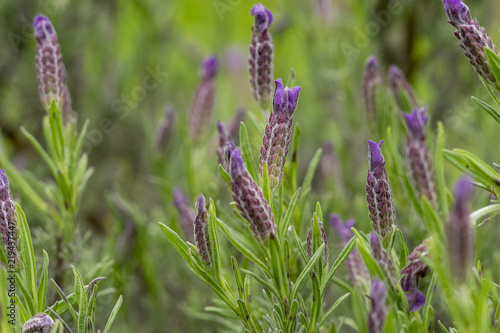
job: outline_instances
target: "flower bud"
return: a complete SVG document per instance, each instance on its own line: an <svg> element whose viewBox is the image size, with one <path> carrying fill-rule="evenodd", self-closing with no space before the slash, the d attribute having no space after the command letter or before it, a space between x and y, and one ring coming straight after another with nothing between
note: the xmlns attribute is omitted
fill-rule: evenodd
<svg viewBox="0 0 500 333"><path fill-rule="evenodd" d="M8 263L13 264L17 267L19 263L18 242L18 228L15 204L11 194L8 180L5 174L5 170L0 168L0 235L7 254Z"/></svg>
<svg viewBox="0 0 500 333"><path fill-rule="evenodd" d="M27 321L23 326L22 333L50 333L54 324L53 319L48 315L44 313L38 313Z"/></svg>
<svg viewBox="0 0 500 333"><path fill-rule="evenodd" d="M382 281L375 279L372 284L371 292L370 296L371 304L371 309L368 316L368 333L381 333L383 328L387 313L387 308L385 304L385 300L387 295L387 289L385 285Z"/></svg>
<svg viewBox="0 0 500 333"><path fill-rule="evenodd" d="M212 260L211 259L211 248L208 230L208 213L205 206L205 199L203 195L204 194L200 194L197 200L196 205L197 211L197 215L194 221L194 239L198 250L198 254L201 260L206 266L211 267Z"/></svg>

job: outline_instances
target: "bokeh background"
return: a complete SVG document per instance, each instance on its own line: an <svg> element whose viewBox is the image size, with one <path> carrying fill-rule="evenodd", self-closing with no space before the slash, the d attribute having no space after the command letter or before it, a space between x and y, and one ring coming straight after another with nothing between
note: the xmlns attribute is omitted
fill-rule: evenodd
<svg viewBox="0 0 500 333"><path fill-rule="evenodd" d="M256 2L244 0L148 0L92 1L52 0L46 1L9 0L0 2L0 110L1 150L20 168L44 180L50 179L48 171L19 129L23 127L41 139L41 121L44 112L38 94L35 66L35 43L32 26L33 18L39 14L48 16L56 28L68 75L68 83L75 109L81 124L86 118L90 120L87 151L95 171L82 198L78 223L82 240L75 245L82 250L73 260L87 281L99 274L109 277L102 285L114 289L101 297L99 305L104 321L118 294L124 294L125 301L114 328L115 332L221 332L226 328L217 317L203 309L213 303L211 291L195 279L169 245L157 225L158 221L176 226L178 214L172 204L172 189L179 186L192 204L200 191L217 200L219 208L229 212L229 194L217 172L217 143L216 120L230 122L239 107L257 115L260 111L251 98L248 82L247 59L253 20L249 10ZM326 174L320 169L315 179L312 198L321 202L324 211L338 213L344 218L355 217L360 229L369 230L364 195L366 168L366 139L385 139L370 137L362 97L364 62L369 55L377 55L386 70L390 64L398 64L413 85L420 103L428 105L432 131L441 120L447 133L446 148L467 148L489 163L499 161L497 125L469 99L473 95L488 100L479 80L463 55L439 0L366 0L362 1L318 0L268 1L262 3L273 12L275 20L271 29L275 47L275 77L288 81L293 68L295 84L303 87L294 122L300 124L302 134L299 151L302 177L314 152L326 141L334 143L334 174ZM176 123L185 122L199 78L199 69L202 58L215 53L220 62L214 113L203 142L193 150L196 182L188 183L182 161L183 134L176 125L165 150L154 150L156 128L168 105L174 106ZM473 14L488 31L494 42L498 41L500 2L481 0L468 4ZM416 245L424 236L411 212L405 210L403 195L396 178L390 173L393 186L402 199L398 201L398 223L408 238L409 247ZM49 255L55 251L53 242L44 231L45 218L24 205L35 239L35 247L48 249ZM496 248L499 231L491 223L478 230L485 246L478 247L478 258L487 263L498 261L490 250ZM161 72L157 87L142 95L136 93L150 71ZM445 167L448 184L452 183L460 174L447 162ZM330 232L330 243L333 249L339 250L339 240ZM337 315L352 315L347 305ZM488 197L477 198L486 204Z"/></svg>

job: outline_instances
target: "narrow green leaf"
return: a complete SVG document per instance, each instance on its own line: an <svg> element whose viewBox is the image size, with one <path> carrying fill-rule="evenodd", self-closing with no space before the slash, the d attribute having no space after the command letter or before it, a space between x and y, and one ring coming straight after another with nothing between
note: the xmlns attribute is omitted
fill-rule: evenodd
<svg viewBox="0 0 500 333"><path fill-rule="evenodd" d="M323 297L329 284L336 272L344 261L346 260L354 248L356 244L356 239L358 238L357 236L353 236L350 241L346 244L340 253L337 257L332 267L328 273L328 275L323 280L321 287L321 293L322 297Z"/></svg>
<svg viewBox="0 0 500 333"><path fill-rule="evenodd" d="M473 96L471 98L485 111L497 122L500 123L500 114L491 106L485 102Z"/></svg>
<svg viewBox="0 0 500 333"><path fill-rule="evenodd" d="M19 228L19 236L21 243L21 256L24 266L25 275L27 284L26 285L31 297L31 302L36 305L38 304L37 296L37 290L36 283L37 281L36 266L33 247L31 236L28 224L24 213L20 206L17 203L15 204Z"/></svg>
<svg viewBox="0 0 500 333"><path fill-rule="evenodd" d="M231 177L227 171L223 168L221 164L219 164L218 168L221 176L229 187L231 188L231 181L232 181Z"/></svg>
<svg viewBox="0 0 500 333"><path fill-rule="evenodd" d="M401 230L397 229L396 232L398 238L399 248L399 253L400 269L402 269L406 266L407 262L408 253L408 249L404 240L403 234L402 234Z"/></svg>
<svg viewBox="0 0 500 333"><path fill-rule="evenodd" d="M168 240L185 260L186 262L190 263L191 259L189 253L189 249L187 245L180 237L177 233L162 223L159 223L160 228L161 228Z"/></svg>
<svg viewBox="0 0 500 333"><path fill-rule="evenodd" d="M322 153L322 149L320 147L315 153L311 160L311 161L306 172L306 173L302 187L302 188L307 189L311 184L317 167L321 158Z"/></svg>
<svg viewBox="0 0 500 333"><path fill-rule="evenodd" d="M322 305L322 296L320 290L320 278L313 269L312 274L312 285L313 295L311 312L310 319L310 326L311 328L315 328L319 317Z"/></svg>
<svg viewBox="0 0 500 333"><path fill-rule="evenodd" d="M292 220L292 216L294 215L296 207L297 207L302 191L302 188L298 188L297 190L292 197L288 206L288 208L284 218L279 227L280 231L280 238L282 241L285 237Z"/></svg>
<svg viewBox="0 0 500 333"><path fill-rule="evenodd" d="M352 294L348 293L338 298L336 302L327 310L319 322L319 326L321 327L325 321L333 312L341 303L351 295Z"/></svg>
<svg viewBox="0 0 500 333"><path fill-rule="evenodd" d="M296 297L299 288L304 281L306 277L310 274L314 266L322 256L322 252L324 249L325 244L321 244L321 245L311 258L300 274L296 280L291 293L291 299L294 299Z"/></svg>
<svg viewBox="0 0 500 333"><path fill-rule="evenodd" d="M247 130L245 125L242 121L240 124L240 142L241 150L243 154L243 158L245 162L248 171L252 178L257 182L258 181L258 177L257 169L254 163L254 160L250 143Z"/></svg>
<svg viewBox="0 0 500 333"><path fill-rule="evenodd" d="M309 259L305 249L302 243L302 241L298 235L295 229L296 228L292 226L291 231L292 237L298 249L301 256L305 263L307 263Z"/></svg>
<svg viewBox="0 0 500 333"><path fill-rule="evenodd" d="M209 202L210 202L209 207L209 213L208 226L209 238L211 249L212 264L215 272L220 281L222 281L222 270L220 262L220 250L219 241L217 233L216 222L217 217L216 216L215 205L212 199L210 197Z"/></svg>
<svg viewBox="0 0 500 333"><path fill-rule="evenodd" d="M103 331L103 333L107 333L110 329L120 309L123 302L123 297L121 294L113 309Z"/></svg>
<svg viewBox="0 0 500 333"><path fill-rule="evenodd" d="M86 328L87 308L87 297L85 291L84 286L81 275L77 269L72 265L71 267L73 272L74 278L74 285L75 295L77 299L78 305L78 317L77 326L79 332L85 332Z"/></svg>
<svg viewBox="0 0 500 333"><path fill-rule="evenodd" d="M485 54L493 74L497 82L500 82L500 59L498 55L488 47L484 47Z"/></svg>
<svg viewBox="0 0 500 333"><path fill-rule="evenodd" d="M39 313L44 311L46 307L47 283L48 285L48 276L49 258L47 252L44 249L43 252L44 259L42 269L42 273L38 287L38 311Z"/></svg>
<svg viewBox="0 0 500 333"><path fill-rule="evenodd" d="M448 208L447 191L445 183L444 171L443 154L445 142L445 135L444 128L442 122L438 122L438 127L437 142L435 156L435 169L437 189L439 199L439 203L441 215L441 219L445 220L448 212Z"/></svg>

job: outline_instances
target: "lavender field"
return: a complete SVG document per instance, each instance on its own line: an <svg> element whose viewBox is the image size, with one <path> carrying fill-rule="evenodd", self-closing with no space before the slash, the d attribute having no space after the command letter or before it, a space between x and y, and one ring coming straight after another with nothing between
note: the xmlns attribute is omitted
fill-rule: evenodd
<svg viewBox="0 0 500 333"><path fill-rule="evenodd" d="M260 3L243 0L47 1L4 1L0 3L0 298L0 333L213 332L271 333L398 332L500 332L500 178L500 71L499 32L500 5L497 1L417 0L272 0Z"/></svg>

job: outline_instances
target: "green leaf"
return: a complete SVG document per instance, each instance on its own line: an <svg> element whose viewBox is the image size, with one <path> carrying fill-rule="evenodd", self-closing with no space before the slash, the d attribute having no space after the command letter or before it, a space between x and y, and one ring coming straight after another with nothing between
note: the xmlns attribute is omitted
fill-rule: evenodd
<svg viewBox="0 0 500 333"><path fill-rule="evenodd" d="M310 274L314 266L319 260L322 256L322 251L324 250L325 244L323 243L314 254L309 261L300 274L296 280L292 290L291 297L292 300L296 297L299 288L304 281L306 277Z"/></svg>
<svg viewBox="0 0 500 333"><path fill-rule="evenodd" d="M299 187L292 197L288 206L288 208L284 218L282 222L279 227L279 230L280 238L282 241L285 237L292 220L292 217L298 204L302 191L303 190Z"/></svg>
<svg viewBox="0 0 500 333"><path fill-rule="evenodd" d="M263 164L262 186L263 196L267 202L271 207L272 208L273 207L272 202L272 189L271 191L269 176L268 167L266 163Z"/></svg>
<svg viewBox="0 0 500 333"><path fill-rule="evenodd" d="M485 54L493 74L497 82L500 82L500 59L498 55L493 51L487 47L484 48Z"/></svg>
<svg viewBox="0 0 500 333"><path fill-rule="evenodd" d="M231 177L227 171L223 168L221 164L219 164L218 168L221 176L229 187L231 188L231 181L232 181Z"/></svg>
<svg viewBox="0 0 500 333"><path fill-rule="evenodd" d="M481 100L473 96L471 98L485 111L497 122L500 123L500 115L493 107Z"/></svg>
<svg viewBox="0 0 500 333"><path fill-rule="evenodd" d="M288 294L288 286L287 277L285 269L285 265L283 256L279 241L276 237L271 236L269 240L269 247L271 270L273 276L276 284L280 291L283 299L287 298Z"/></svg>
<svg viewBox="0 0 500 333"><path fill-rule="evenodd" d="M218 277L221 282L223 279L222 274L222 270L220 262L220 248L216 225L217 224L216 220L217 218L216 216L215 205L212 199L210 197L208 227L209 239L211 247L210 246L211 251L212 263L214 270Z"/></svg>
<svg viewBox="0 0 500 333"><path fill-rule="evenodd" d="M298 235L295 229L296 228L292 226L291 231L292 237L305 263L307 263L309 259L305 249L302 243L302 241Z"/></svg>
<svg viewBox="0 0 500 333"><path fill-rule="evenodd" d="M438 127L437 142L435 156L435 170L437 189L439 199L439 203L441 215L441 219L445 220L448 212L448 206L447 191L445 183L444 171L443 154L445 142L445 135L444 128L442 122L438 122Z"/></svg>
<svg viewBox="0 0 500 333"><path fill-rule="evenodd" d="M344 261L346 260L354 248L356 244L356 241L357 237L353 236L350 241L346 244L340 253L337 257L332 267L328 273L328 275L324 279L321 286L321 294L323 297L329 284L336 272Z"/></svg>
<svg viewBox="0 0 500 333"><path fill-rule="evenodd" d="M63 291L52 278L51 281L54 287L59 295L63 300L58 302L52 306L50 307L52 311L57 312L55 313L61 314L69 310L70 313L75 323L78 323L78 315L75 309L74 310L74 305L78 304L79 301L77 297L76 298L76 293L71 294L68 298ZM66 307L60 305L64 302L66 305Z"/></svg>
<svg viewBox="0 0 500 333"><path fill-rule="evenodd" d="M72 265L71 267L73 272L74 278L74 285L75 295L77 299L78 307L78 317L77 326L79 332L86 332L87 307L88 303L87 302L87 297L85 291L84 286L81 275L77 269Z"/></svg>
<svg viewBox="0 0 500 333"><path fill-rule="evenodd" d="M244 255L249 259L259 266L261 269L270 274L270 270L267 267L262 260L261 260L239 240L233 234L224 222L220 219L216 219L217 223L219 227L226 237L231 243L234 246Z"/></svg>
<svg viewBox="0 0 500 333"><path fill-rule="evenodd" d="M321 158L322 153L322 149L320 147L315 153L311 160L311 161L306 172L302 188L307 189L311 184L317 167Z"/></svg>
<svg viewBox="0 0 500 333"><path fill-rule="evenodd" d="M325 321L333 312L341 303L351 295L352 294L348 293L338 298L336 302L328 309L320 320L319 322L319 326L321 327Z"/></svg>
<svg viewBox="0 0 500 333"><path fill-rule="evenodd" d="M26 286L29 293L30 293L31 299L26 301L32 302L34 306L38 304L37 295L37 290L36 283L37 281L36 266L33 247L31 236L28 224L24 213L20 206L17 203L15 204L18 222L19 230L19 236L21 243L21 249L22 261L24 265L24 269L26 280Z"/></svg>
<svg viewBox="0 0 500 333"><path fill-rule="evenodd" d="M312 274L312 288L313 292L312 307L310 317L310 326L311 328L315 328L319 317L322 305L322 296L320 290L320 278L313 269Z"/></svg>
<svg viewBox="0 0 500 333"><path fill-rule="evenodd" d="M396 234L398 238L399 248L400 252L399 253L400 269L402 269L406 266L407 262L407 258L409 253L402 233L401 230L397 229Z"/></svg>
<svg viewBox="0 0 500 333"><path fill-rule="evenodd" d="M113 309L103 331L103 333L108 333L120 309L123 302L123 297L121 294Z"/></svg>
<svg viewBox="0 0 500 333"><path fill-rule="evenodd" d="M254 163L254 157L253 159L252 149L250 144L247 130L245 125L242 121L240 124L240 143L241 149L246 166L249 173L256 183L258 179L257 169Z"/></svg>
<svg viewBox="0 0 500 333"><path fill-rule="evenodd" d="M42 312L45 310L46 306L47 285L48 283L48 276L49 258L47 252L44 249L43 252L44 259L42 269L42 273L38 287L38 312Z"/></svg>
<svg viewBox="0 0 500 333"><path fill-rule="evenodd" d="M191 263L191 258L189 254L189 249L187 245L180 237L177 233L162 223L159 223L160 227L164 233L168 240L174 247L187 263Z"/></svg>

